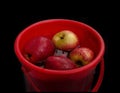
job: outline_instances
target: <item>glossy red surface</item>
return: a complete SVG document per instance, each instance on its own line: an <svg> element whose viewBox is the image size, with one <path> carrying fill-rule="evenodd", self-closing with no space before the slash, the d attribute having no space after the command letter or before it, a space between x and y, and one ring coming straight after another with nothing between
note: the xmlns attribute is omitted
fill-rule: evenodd
<svg viewBox="0 0 120 93"><path fill-rule="evenodd" d="M89 91L90 87L91 89L92 82L94 75L94 71L99 62L101 61L104 55L105 47L103 39L97 31L91 27L81 22L73 21L75 20L59 19L49 19L51 20L46 20L38 22L35 23L26 28L20 33L16 39L14 48L17 56L22 65L22 67L26 69L28 71L23 74L29 74L29 75L33 81L35 86L37 86L40 91L74 91L72 92L79 91ZM95 55L95 57L93 61L89 64L80 68L64 71L50 70L39 67L29 62L24 58L22 54L25 43L32 38L38 36L45 36L51 39L54 34L61 30L65 30L65 29L73 31L79 38L80 42L80 46L87 47L88 47L94 51ZM33 91L37 91L39 90L35 90ZM94 91L96 91L95 89ZM29 83L29 80L28 81Z"/></svg>

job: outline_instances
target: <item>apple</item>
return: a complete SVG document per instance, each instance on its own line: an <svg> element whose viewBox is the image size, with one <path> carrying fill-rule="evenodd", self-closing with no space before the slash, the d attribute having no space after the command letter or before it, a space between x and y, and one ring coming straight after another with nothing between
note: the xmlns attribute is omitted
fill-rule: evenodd
<svg viewBox="0 0 120 93"><path fill-rule="evenodd" d="M68 51L70 51L74 48L79 44L79 41L77 35L73 32L69 30L63 30L59 32L58 32L53 36L52 40L54 44L56 47L57 48L61 50Z"/></svg>
<svg viewBox="0 0 120 93"><path fill-rule="evenodd" d="M78 47L74 49L70 52L69 57L71 60L75 62L78 66L82 66L86 65L92 61L94 57L94 52L90 49L86 47Z"/></svg>
<svg viewBox="0 0 120 93"><path fill-rule="evenodd" d="M57 70L68 70L72 69L77 68L77 65L68 58L63 56L51 56L47 58L45 62L45 66L44 67L48 69Z"/></svg>
<svg viewBox="0 0 120 93"><path fill-rule="evenodd" d="M25 44L24 49L24 54L23 54L26 59L32 63L36 64L43 61L45 59L49 56L52 56L53 55L55 51L55 47L52 41L46 37L42 36L37 36L39 37L35 37L30 40Z"/></svg>

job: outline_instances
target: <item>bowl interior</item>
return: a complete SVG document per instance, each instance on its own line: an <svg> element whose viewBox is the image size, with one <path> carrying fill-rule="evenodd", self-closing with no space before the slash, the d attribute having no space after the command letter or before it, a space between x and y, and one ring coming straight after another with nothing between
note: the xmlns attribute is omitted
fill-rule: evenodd
<svg viewBox="0 0 120 93"><path fill-rule="evenodd" d="M28 27L22 31L20 35L21 35L20 37L19 44L19 48L22 54L23 50L23 48L26 42L34 37L39 36L45 36L51 39L52 39L53 35L58 32L62 30L70 30L72 31L78 36L81 48L82 47L87 47L93 50L95 54L96 57L97 55L100 51L101 47L101 43L98 36L96 31L94 29L87 25L83 23L70 20L47 20L49 21L44 21L38 22Z"/></svg>

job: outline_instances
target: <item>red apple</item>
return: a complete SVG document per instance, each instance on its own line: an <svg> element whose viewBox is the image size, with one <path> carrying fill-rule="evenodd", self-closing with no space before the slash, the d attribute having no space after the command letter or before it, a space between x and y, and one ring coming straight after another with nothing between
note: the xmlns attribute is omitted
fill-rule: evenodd
<svg viewBox="0 0 120 93"><path fill-rule="evenodd" d="M79 41L77 35L73 32L69 30L63 30L59 32L54 35L52 39L53 42L56 47L57 48L61 50L68 51L72 50L74 48L79 44Z"/></svg>
<svg viewBox="0 0 120 93"><path fill-rule="evenodd" d="M24 54L23 54L26 59L31 62L35 64L38 64L36 63L40 62L45 59L49 56L53 55L55 51L55 48L53 42L49 39L45 37L41 36L33 38L25 44L24 49Z"/></svg>
<svg viewBox="0 0 120 93"><path fill-rule="evenodd" d="M70 52L69 56L71 60L75 62L78 66L82 66L87 64L91 62L93 60L94 54L92 50L86 47L78 47L76 48Z"/></svg>
<svg viewBox="0 0 120 93"><path fill-rule="evenodd" d="M63 56L51 56L49 57L48 57L45 63L45 68L55 70L68 70L72 69L77 68L77 65L68 58Z"/></svg>

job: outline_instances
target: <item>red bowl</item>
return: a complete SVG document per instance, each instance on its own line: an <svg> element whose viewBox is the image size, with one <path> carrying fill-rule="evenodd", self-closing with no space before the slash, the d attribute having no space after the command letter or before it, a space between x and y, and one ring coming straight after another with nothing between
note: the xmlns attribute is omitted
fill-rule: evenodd
<svg viewBox="0 0 120 93"><path fill-rule="evenodd" d="M37 85L35 82L36 85L40 87L40 90L47 91L87 91L89 90L85 90L87 85L88 84L86 83L91 81L94 74L93 73L96 67L103 57L104 56L105 46L104 41L101 36L95 29L88 25L84 23L73 20L65 19L48 19L50 20L45 20L37 22L29 26L22 31L21 32L17 37L15 41L14 49L17 57L24 68L27 69L28 73L30 73L30 77L36 81L37 81ZM62 30L70 30L74 32L79 38L80 42L79 42L81 47L87 47L93 50L95 54L95 57L93 61L87 65L80 68L64 71L50 70L39 67L29 62L24 58L22 54L23 52L23 48L26 42L32 38L38 36L45 36L51 39L55 33L56 33ZM57 83L58 85L55 84ZM79 85L78 83L79 81ZM65 82L62 82L63 81Z"/></svg>

